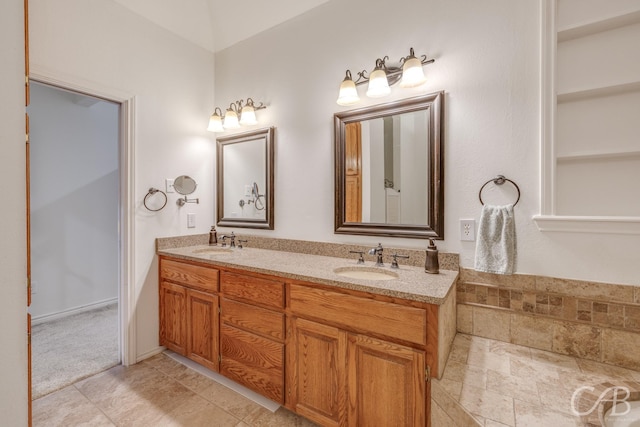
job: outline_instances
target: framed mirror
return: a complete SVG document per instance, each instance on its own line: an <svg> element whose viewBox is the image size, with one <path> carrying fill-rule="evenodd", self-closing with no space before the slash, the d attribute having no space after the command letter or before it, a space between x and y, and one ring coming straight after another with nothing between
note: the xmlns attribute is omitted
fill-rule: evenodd
<svg viewBox="0 0 640 427"><path fill-rule="evenodd" d="M274 127L217 138L217 226L224 226L249 228L274 229L274 176L273 172L274 162Z"/></svg>
<svg viewBox="0 0 640 427"><path fill-rule="evenodd" d="M444 239L444 212L443 105L444 91L403 100L334 114L335 148L335 233L416 238Z"/></svg>

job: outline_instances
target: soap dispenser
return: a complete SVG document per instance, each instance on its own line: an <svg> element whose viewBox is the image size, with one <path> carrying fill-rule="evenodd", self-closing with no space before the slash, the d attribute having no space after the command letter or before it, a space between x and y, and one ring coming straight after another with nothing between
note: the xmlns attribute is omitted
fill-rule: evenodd
<svg viewBox="0 0 640 427"><path fill-rule="evenodd" d="M209 245L213 246L217 245L217 232L215 228L215 226L212 226L210 231L209 234Z"/></svg>
<svg viewBox="0 0 640 427"><path fill-rule="evenodd" d="M439 273L438 250L434 243L433 239L429 238L429 245L426 250L425 271L426 273L437 274Z"/></svg>

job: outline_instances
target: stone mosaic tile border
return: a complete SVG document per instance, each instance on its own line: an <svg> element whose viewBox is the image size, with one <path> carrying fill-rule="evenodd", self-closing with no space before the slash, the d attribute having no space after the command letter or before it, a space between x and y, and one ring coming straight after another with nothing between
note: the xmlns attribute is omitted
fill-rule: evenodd
<svg viewBox="0 0 640 427"><path fill-rule="evenodd" d="M640 306L638 302L640 295L640 287L599 283L535 276L516 275L512 276L491 275L462 268L457 286L457 304L468 303L488 307L494 307L512 311L538 315L555 319L572 321L597 326L640 332ZM482 280L486 282L482 283L473 280Z"/></svg>

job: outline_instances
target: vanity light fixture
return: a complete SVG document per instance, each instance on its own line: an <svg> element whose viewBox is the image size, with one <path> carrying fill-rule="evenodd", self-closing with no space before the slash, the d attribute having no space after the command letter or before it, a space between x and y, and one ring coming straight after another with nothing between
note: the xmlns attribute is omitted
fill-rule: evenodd
<svg viewBox="0 0 640 427"><path fill-rule="evenodd" d="M415 56L414 49L410 47L410 52L408 56L400 58L399 65L394 65L388 64L389 57L385 56L381 59L376 59L375 68L368 76L366 69L358 73L358 77L355 81L352 79L350 70L346 70L346 75L340 87L339 95L337 100L337 104L345 106L351 105L357 103L360 99L357 93L356 86L368 82L367 96L374 98L386 96L391 92L390 86L400 81L400 86L406 88L419 86L425 83L426 79L422 67L427 64L434 63L434 59L427 60L426 54L419 58Z"/></svg>
<svg viewBox="0 0 640 427"><path fill-rule="evenodd" d="M216 107L210 118L207 130L213 132L223 132L230 129L236 129L242 126L249 125L254 125L258 123L255 112L257 110L267 108L261 101L257 106L252 98L247 98L246 102L241 100L231 103L224 114L220 108Z"/></svg>

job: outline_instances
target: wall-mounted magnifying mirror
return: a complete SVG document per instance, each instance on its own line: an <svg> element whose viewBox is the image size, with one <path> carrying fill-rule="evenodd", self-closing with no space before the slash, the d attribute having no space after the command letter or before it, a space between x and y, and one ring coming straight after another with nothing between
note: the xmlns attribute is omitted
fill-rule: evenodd
<svg viewBox="0 0 640 427"><path fill-rule="evenodd" d="M429 237L440 239L444 238L443 107L443 92L418 97L335 114L334 118L335 134L335 229L335 233L421 238Z"/></svg>
<svg viewBox="0 0 640 427"><path fill-rule="evenodd" d="M227 226L251 228L274 229L273 213L274 187L273 167L274 163L274 127L265 129L217 138L217 208L218 226Z"/></svg>
<svg viewBox="0 0 640 427"><path fill-rule="evenodd" d="M174 183L173 186L176 192L186 197L177 199L178 206L182 206L187 203L199 203L199 198L193 199L188 199L186 196L193 193L197 187L196 181L192 178L186 175L181 175L174 179Z"/></svg>

